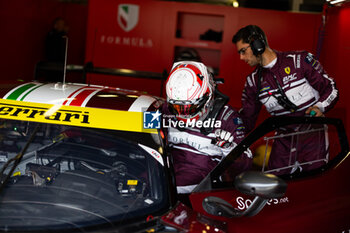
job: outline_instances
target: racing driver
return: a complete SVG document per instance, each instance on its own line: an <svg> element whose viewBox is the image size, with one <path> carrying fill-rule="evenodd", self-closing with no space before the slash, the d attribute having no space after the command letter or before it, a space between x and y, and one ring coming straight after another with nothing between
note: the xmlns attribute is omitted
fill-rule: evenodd
<svg viewBox="0 0 350 233"><path fill-rule="evenodd" d="M201 180L244 138L244 128L237 111L227 104L229 98L218 91L214 82L212 74L208 71L206 66L202 62L186 61L174 62L171 72L166 81L166 89L167 101L162 107L163 127L173 160L178 194L183 194L190 193ZM252 156L249 150L238 158L230 169L230 176L237 174L250 168L252 163Z"/></svg>

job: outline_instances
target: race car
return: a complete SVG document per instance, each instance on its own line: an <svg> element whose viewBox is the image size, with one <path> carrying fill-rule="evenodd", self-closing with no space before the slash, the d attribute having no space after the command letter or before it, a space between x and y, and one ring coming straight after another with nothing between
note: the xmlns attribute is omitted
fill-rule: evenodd
<svg viewBox="0 0 350 233"><path fill-rule="evenodd" d="M55 84L46 84L33 82L23 84L10 90L2 89L0 104L0 134L1 139L0 156L1 172L0 203L0 229L7 231L28 231L53 230L62 231L68 229L96 229L96 226L111 227L120 226L120 222L133 222L137 219L152 219L160 213L165 213L174 201L170 172L161 136L156 129L143 129L143 112L158 109L162 100L133 91L91 85Z"/></svg>
<svg viewBox="0 0 350 233"><path fill-rule="evenodd" d="M186 205L178 200L173 172L171 155L167 150L161 127L155 123L162 119L159 111L163 102L162 98L135 91L95 85L29 82L15 87L0 89L0 230L8 232L199 232L230 232L234 233L269 232L350 232L350 203L349 170L350 166L348 141L341 120L335 119L306 117L302 118L271 117L248 135L195 189L190 195L191 205ZM291 155L289 165L278 169L289 172L278 175L267 167L269 151L273 141L279 137L292 137L296 148ZM316 161L307 161L303 164L297 163L298 141L305 140L308 134L321 134L327 133L327 154L320 154ZM252 150L256 161L252 169L235 176L230 169L235 160L246 150ZM275 134L291 126L298 126L298 132ZM322 164L311 170L302 169L306 164Z"/></svg>

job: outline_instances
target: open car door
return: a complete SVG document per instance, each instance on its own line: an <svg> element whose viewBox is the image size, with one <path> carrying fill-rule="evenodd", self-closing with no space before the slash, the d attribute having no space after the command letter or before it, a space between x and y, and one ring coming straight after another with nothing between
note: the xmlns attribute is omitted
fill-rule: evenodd
<svg viewBox="0 0 350 233"><path fill-rule="evenodd" d="M192 219L184 224L178 224L177 226L189 232L201 232L201 228L207 232L233 232L241 233L264 232L268 233L275 232L349 232L350 228L350 171L349 146L344 127L341 120L332 118L296 117L273 117L268 119L260 125L243 140L196 188L190 196L193 209ZM241 154L248 150L252 151L254 158L254 163L252 169L238 175L231 169ZM288 159L284 161L284 166L278 167L271 167L271 156L285 155L287 150ZM283 147L279 144L281 140L288 143ZM195 223L197 228L193 231ZM164 218L166 222L171 220ZM302 159L304 157L313 159Z"/></svg>

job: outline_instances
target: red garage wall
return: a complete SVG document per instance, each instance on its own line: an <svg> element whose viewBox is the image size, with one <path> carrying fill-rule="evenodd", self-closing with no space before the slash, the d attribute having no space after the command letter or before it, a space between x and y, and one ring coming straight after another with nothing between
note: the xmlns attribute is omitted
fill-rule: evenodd
<svg viewBox="0 0 350 233"><path fill-rule="evenodd" d="M239 28L248 24L256 24L261 26L268 36L270 47L279 50L299 50L304 49L315 53L317 41L317 31L321 22L321 14L297 13L241 8L235 8L227 6L192 3L157 1L107 0L90 0L86 54L86 61L92 61L95 66L115 68L124 68L145 71L161 72L165 69L170 70L176 52L180 49L188 47L195 48L199 53L204 63L211 66L218 71L218 77L225 79L225 84L219 88L231 97L231 105L240 107L241 92L246 78L252 68L240 61L235 47L231 41L234 34ZM159 95L162 89L161 82L156 80L145 80L133 78L120 78L112 76L90 75L88 82L107 85L116 85L128 88L145 90L153 94ZM135 4L139 9L137 25L128 31L122 29L118 22L119 12L122 4ZM199 39L200 35L205 33L209 29L223 32L222 41L218 42L202 40Z"/></svg>
<svg viewBox="0 0 350 233"><path fill-rule="evenodd" d="M20 79L28 81L33 79L34 69L36 63L44 58L44 43L47 32L51 29L52 21L57 17L63 17L68 24L70 29L68 34L69 38L68 55L68 63L83 64L84 60L87 13L87 5L64 3L58 1L38 0L12 0L8 1L0 0L0 26L1 30L0 45L1 56L0 59L0 68L1 72L0 81L6 81Z"/></svg>
<svg viewBox="0 0 350 233"><path fill-rule="evenodd" d="M329 113L330 116L341 117L347 129L347 135L350 136L350 120L348 116L350 94L349 90L350 82L349 76L350 48L350 3L346 3L339 7L332 7L327 10L327 18L324 38L320 60L328 72L336 81L339 92L340 98L334 110Z"/></svg>
<svg viewBox="0 0 350 233"><path fill-rule="evenodd" d="M316 53L318 31L321 21L321 14L309 13L297 13L268 10L241 8L234 8L229 6L193 3L159 1L107 0L89 0L88 28L86 52L86 62L92 61L96 67L122 68L145 71L162 72L165 68L169 73L176 53L180 50L186 48L194 48L198 51L203 63L212 67L217 71L217 77L224 78L225 84L219 87L221 91L229 96L231 105L238 108L241 106L241 95L246 77L253 69L240 60L235 47L232 43L232 37L239 28L249 24L257 24L266 32L270 47L279 50L307 50ZM146 80L138 78L130 78L102 75L88 75L88 83L116 86L125 88L143 90L156 95L164 94L164 83L158 80ZM138 20L136 26L127 31L117 21L121 16L120 11L123 4L132 4L138 6ZM222 41L218 42L204 40L200 40L200 36L210 29L222 33ZM261 114L259 121L263 120L268 114ZM129 19L133 18L132 10L130 10ZM124 24L128 24L126 16Z"/></svg>

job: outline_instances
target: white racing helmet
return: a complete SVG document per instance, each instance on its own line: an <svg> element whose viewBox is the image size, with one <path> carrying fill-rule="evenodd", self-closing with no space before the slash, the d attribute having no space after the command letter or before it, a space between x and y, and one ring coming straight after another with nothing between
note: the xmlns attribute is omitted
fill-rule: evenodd
<svg viewBox="0 0 350 233"><path fill-rule="evenodd" d="M204 120L212 108L213 102L214 82L211 74L207 71L207 67L203 63L190 61L182 61L174 63L174 64L166 83L166 87L167 101L171 112L176 115L177 119L186 121L187 120Z"/></svg>

